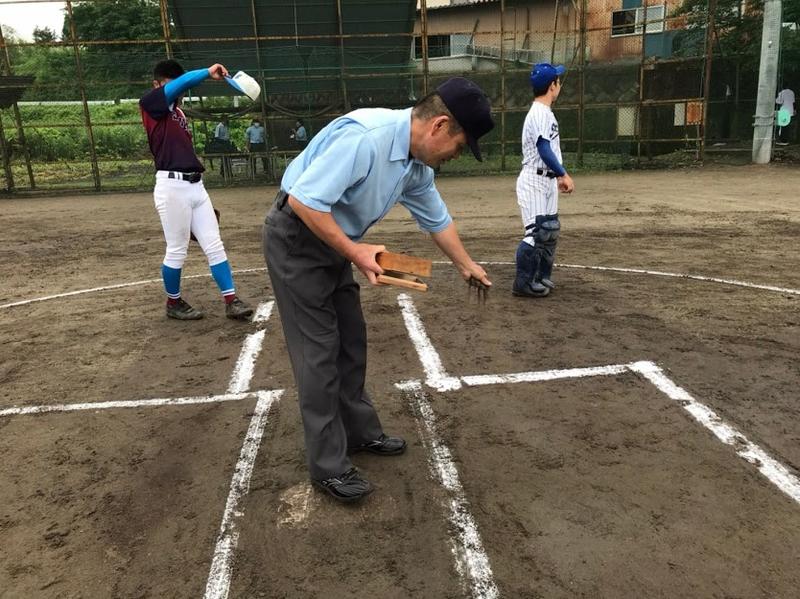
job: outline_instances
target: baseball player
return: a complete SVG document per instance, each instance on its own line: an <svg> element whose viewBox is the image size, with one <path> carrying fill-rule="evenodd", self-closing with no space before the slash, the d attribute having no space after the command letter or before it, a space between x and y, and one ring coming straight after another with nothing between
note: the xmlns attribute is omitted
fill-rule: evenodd
<svg viewBox="0 0 800 599"><path fill-rule="evenodd" d="M185 116L180 107L182 95L186 90L196 86L209 77L220 80L229 73L222 64L215 64L208 68L195 70L187 73L177 61L167 60L158 63L154 69L153 89L140 100L140 109L150 148L155 159L156 181L154 192L155 205L161 221L167 246L162 268L162 275L167 296L166 313L168 317L181 320L196 320L203 317L203 313L195 309L181 298L180 287L181 270L186 257L191 234L196 238L207 257L211 272L223 296L227 318L248 320L254 311L248 305L236 296L232 273L220 235L218 223L208 194L202 181L203 166L196 156Z"/></svg>
<svg viewBox="0 0 800 599"><path fill-rule="evenodd" d="M534 101L525 119L522 136L523 159L521 172L517 180L516 191L524 228L524 236L516 251L516 275L512 290L513 295L527 297L545 297L555 286L551 277L560 226L558 215L558 192L571 193L574 189L574 183L562 164L558 123L551 109L561 90L561 76L565 71L565 67L541 63L534 66L530 78L534 94Z"/></svg>

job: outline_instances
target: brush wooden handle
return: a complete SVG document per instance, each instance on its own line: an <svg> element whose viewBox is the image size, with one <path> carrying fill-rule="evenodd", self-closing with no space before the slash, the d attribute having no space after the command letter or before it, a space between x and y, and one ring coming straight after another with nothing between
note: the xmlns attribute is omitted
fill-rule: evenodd
<svg viewBox="0 0 800 599"><path fill-rule="evenodd" d="M408 278L402 278L399 276L392 276L384 274L376 276L378 283L406 288L421 291L427 291L428 288L426 284L412 277ZM393 275L398 275L401 273L393 273Z"/></svg>

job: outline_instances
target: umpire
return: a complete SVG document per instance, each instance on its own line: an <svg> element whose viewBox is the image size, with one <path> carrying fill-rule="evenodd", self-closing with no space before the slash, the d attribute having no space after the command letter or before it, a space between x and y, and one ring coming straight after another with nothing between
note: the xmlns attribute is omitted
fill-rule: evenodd
<svg viewBox="0 0 800 599"><path fill-rule="evenodd" d="M464 78L451 78L411 108L403 110L359 109L334 120L316 135L304 151L290 165L282 178L281 189L265 220L263 248L296 381L304 427L307 460L312 483L342 502L357 501L372 492L373 487L353 466L347 454L363 450L383 456L403 454L407 445L403 439L386 435L365 387L367 340L358 284L353 280L353 264L375 285L382 271L375 258L385 247L359 242L371 226L383 218L396 203L401 203L459 270L465 281L473 277L491 286L484 270L466 252L446 207L435 186L433 169L459 156L466 145L480 161L479 138L493 128L488 97L476 84Z"/></svg>

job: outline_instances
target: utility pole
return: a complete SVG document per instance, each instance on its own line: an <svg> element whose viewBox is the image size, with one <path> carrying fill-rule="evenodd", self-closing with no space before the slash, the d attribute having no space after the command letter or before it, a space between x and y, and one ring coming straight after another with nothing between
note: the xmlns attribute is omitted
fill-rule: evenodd
<svg viewBox="0 0 800 599"><path fill-rule="evenodd" d="M753 138L752 161L757 164L768 164L771 159L776 94L777 90L777 77L782 21L782 0L765 0L763 18L761 51L757 100Z"/></svg>

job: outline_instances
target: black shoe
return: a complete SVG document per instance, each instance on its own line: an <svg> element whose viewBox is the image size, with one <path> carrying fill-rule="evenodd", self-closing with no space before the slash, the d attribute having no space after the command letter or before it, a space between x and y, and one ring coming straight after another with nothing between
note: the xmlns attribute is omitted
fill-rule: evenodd
<svg viewBox="0 0 800 599"><path fill-rule="evenodd" d="M378 439L361 445L350 448L351 453L368 452L378 455L387 456L399 455L405 452L406 446L406 441L398 437L392 437L382 434Z"/></svg>
<svg viewBox="0 0 800 599"><path fill-rule="evenodd" d="M203 313L200 311L195 309L180 297L175 303L171 304L168 303L166 307L166 315L170 318L181 320L197 320L203 318Z"/></svg>
<svg viewBox="0 0 800 599"><path fill-rule="evenodd" d="M512 289L512 294L515 296L536 298L545 297L549 294L550 289L541 283L535 282L529 282L520 288L515 285Z"/></svg>
<svg viewBox="0 0 800 599"><path fill-rule="evenodd" d="M551 279L547 278L542 278L540 282L544 286L550 289L551 290L555 289L556 285L555 284Z"/></svg>
<svg viewBox="0 0 800 599"><path fill-rule="evenodd" d="M249 320L254 312L252 308L236 296L231 302L226 304L225 312L227 317L236 320Z"/></svg>
<svg viewBox="0 0 800 599"><path fill-rule="evenodd" d="M371 493L374 489L370 482L360 476L356 468L352 468L339 476L329 478L322 480L316 480L312 479L312 484L318 488L326 492L339 501L347 503L358 501Z"/></svg>

